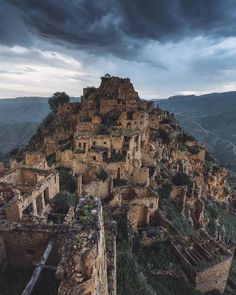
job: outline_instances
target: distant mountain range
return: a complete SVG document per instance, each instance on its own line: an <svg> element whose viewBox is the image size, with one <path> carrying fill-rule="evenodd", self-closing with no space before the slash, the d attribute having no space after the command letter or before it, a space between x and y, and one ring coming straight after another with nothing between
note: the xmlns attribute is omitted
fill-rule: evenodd
<svg viewBox="0 0 236 295"><path fill-rule="evenodd" d="M20 97L22 98L8 99L0 99L0 152L5 153L12 149L16 147L20 147L26 144L31 136L36 130L39 123L49 112L48 99L40 97Z"/></svg>
<svg viewBox="0 0 236 295"><path fill-rule="evenodd" d="M4 154L10 151L11 149L24 146L35 132L39 124L46 116L50 111L48 103L48 98L44 97L18 97L20 98L8 99L0 99L0 160L1 158L1 154ZM72 101L79 98L72 98Z"/></svg>
<svg viewBox="0 0 236 295"><path fill-rule="evenodd" d="M215 93L198 96L193 95L187 96L174 96L167 99L159 100L154 101L162 108L171 112L175 113L175 115L182 127L191 133L200 141L206 144L208 148L216 157L220 162L236 172L236 92L228 92L224 93Z"/></svg>
<svg viewBox="0 0 236 295"><path fill-rule="evenodd" d="M175 96L165 99L155 101L160 107L174 113L177 119L183 128L191 133L200 141L206 144L210 152L212 152L220 162L236 172L236 92L227 92L225 93L214 93L205 95L197 96L192 95L188 96ZM6 153L16 147L20 147L24 146L35 132L39 124L50 111L48 104L48 98L38 97L22 97L13 99L0 99L0 160L1 158L1 153ZM72 98L72 101L78 100L78 98Z"/></svg>

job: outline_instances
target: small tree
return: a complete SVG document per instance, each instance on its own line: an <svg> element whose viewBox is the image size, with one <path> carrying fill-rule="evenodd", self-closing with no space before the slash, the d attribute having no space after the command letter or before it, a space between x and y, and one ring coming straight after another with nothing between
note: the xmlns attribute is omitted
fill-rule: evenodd
<svg viewBox="0 0 236 295"><path fill-rule="evenodd" d="M95 172L97 179L104 181L107 179L108 175L108 173L106 171L103 167L99 167L96 171L96 174Z"/></svg>
<svg viewBox="0 0 236 295"><path fill-rule="evenodd" d="M163 144L168 144L170 140L168 132L166 132L166 131L161 129L159 133L159 136L162 140Z"/></svg>
<svg viewBox="0 0 236 295"><path fill-rule="evenodd" d="M63 104L68 102L70 101L70 97L64 92L57 92L55 93L54 93L52 97L50 97L48 102L51 109L54 113L56 112L59 105L63 105Z"/></svg>
<svg viewBox="0 0 236 295"><path fill-rule="evenodd" d="M109 127L103 124L99 124L101 125L98 125L96 132L97 135L108 135L110 134L110 130Z"/></svg>
<svg viewBox="0 0 236 295"><path fill-rule="evenodd" d="M187 186L192 184L190 177L186 173L182 172L179 172L173 176L172 179L172 183L177 186Z"/></svg>
<svg viewBox="0 0 236 295"><path fill-rule="evenodd" d="M76 195L65 191L63 191L59 193L52 199L52 205L55 211L55 212L59 213L66 214L70 206L76 206L78 199Z"/></svg>

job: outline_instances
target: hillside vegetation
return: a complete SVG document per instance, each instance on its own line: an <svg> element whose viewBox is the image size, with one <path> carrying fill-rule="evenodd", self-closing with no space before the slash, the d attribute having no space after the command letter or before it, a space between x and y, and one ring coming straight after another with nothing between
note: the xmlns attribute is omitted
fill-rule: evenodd
<svg viewBox="0 0 236 295"><path fill-rule="evenodd" d="M207 149L213 152L217 159L223 164L234 171L236 171L236 150L235 146L236 142L236 133L235 129L236 119L236 92L229 92L225 93L216 93L199 96L175 96L168 99L155 101L162 108L174 113L182 127L192 133L200 141L207 144Z"/></svg>

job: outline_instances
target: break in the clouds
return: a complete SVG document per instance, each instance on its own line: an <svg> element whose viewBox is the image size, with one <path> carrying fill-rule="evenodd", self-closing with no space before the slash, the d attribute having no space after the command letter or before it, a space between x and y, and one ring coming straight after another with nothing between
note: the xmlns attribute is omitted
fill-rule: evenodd
<svg viewBox="0 0 236 295"><path fill-rule="evenodd" d="M235 27L236 19L236 0L151 0L147 1L139 0L33 0L0 0L0 97L10 97L26 95L49 95L56 90L64 90L74 96L79 96L86 85L97 85L100 76L107 72L114 75L129 76L133 81L141 96L146 98L165 97L179 93L202 93L216 91L236 90L236 31Z"/></svg>

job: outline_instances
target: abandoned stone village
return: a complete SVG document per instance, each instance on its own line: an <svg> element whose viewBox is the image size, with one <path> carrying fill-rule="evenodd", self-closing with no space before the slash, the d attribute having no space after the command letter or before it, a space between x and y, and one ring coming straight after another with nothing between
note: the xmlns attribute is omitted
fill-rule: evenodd
<svg viewBox="0 0 236 295"><path fill-rule="evenodd" d="M165 294L236 294L236 264L234 259L236 218L235 194L228 183L227 170L219 165L199 142L180 128L173 115L160 109L152 101L141 100L128 78L123 79L104 75L99 88L91 87L85 88L80 101L71 103L65 93L56 93L49 103L52 109L26 147L15 152L7 166L0 165L0 269L1 273L0 294L53 294L66 295Z"/></svg>

